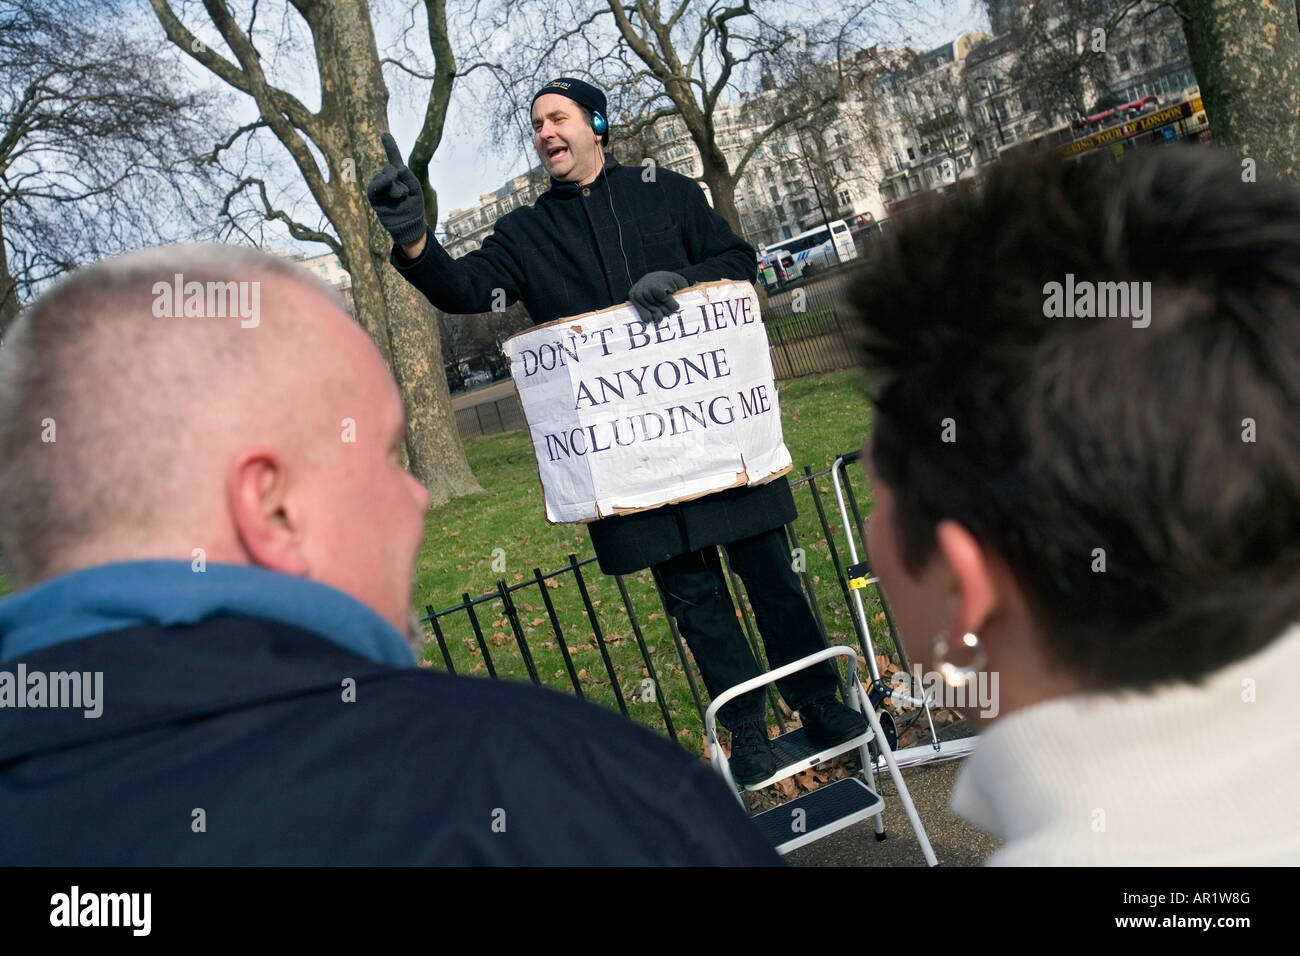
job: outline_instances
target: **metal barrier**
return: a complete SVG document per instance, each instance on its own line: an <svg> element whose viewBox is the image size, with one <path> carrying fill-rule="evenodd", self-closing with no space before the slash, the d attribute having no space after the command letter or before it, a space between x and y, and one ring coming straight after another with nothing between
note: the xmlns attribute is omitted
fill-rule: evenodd
<svg viewBox="0 0 1300 956"><path fill-rule="evenodd" d="M490 678L514 677L607 705L675 739L680 735L674 720L674 697L688 693L702 724L706 706L701 695L702 679L667 607L649 575L607 576L589 567L597 558L580 559L570 552L564 565L546 573L534 566L531 575L509 584L504 578L476 598L463 591L460 601L440 609L426 603L426 640L438 648L429 664L451 673L481 673ZM829 606L838 600L847 612L851 601L845 565L836 542L838 516L832 491L824 490L830 467L814 472L806 465L801 476L790 481L796 500L805 493L809 500L800 509L800 515L815 516L818 533L806 533L802 540L794 524L786 526L787 544L803 561L791 558L825 645ZM747 638L761 670L769 669L760 638L740 580L724 557L723 566ZM607 589L612 580L632 642L628 644L620 634L606 634L597 613L592 587ZM562 623L550 592L570 583L578 590L582 618ZM608 689L599 695L591 693L598 682L574 658L577 652L596 654L591 663L608 678ZM862 516L851 480L843 483L855 533L861 534ZM655 653L663 624L647 632L649 623L662 618L675 652L666 656ZM778 727L785 731L785 717L773 688L767 688L767 703ZM846 613L852 629L860 654L867 654L867 638L855 614ZM538 650L559 651L562 667L538 668ZM893 626L874 638L879 651L893 653ZM644 620L636 604L654 600L659 609ZM484 636L484 610L496 627L491 637ZM663 681L664 671L680 672L680 681ZM577 645L573 635L580 630L590 634ZM823 494L832 494L829 510L823 500ZM520 612L536 615L527 623Z"/></svg>

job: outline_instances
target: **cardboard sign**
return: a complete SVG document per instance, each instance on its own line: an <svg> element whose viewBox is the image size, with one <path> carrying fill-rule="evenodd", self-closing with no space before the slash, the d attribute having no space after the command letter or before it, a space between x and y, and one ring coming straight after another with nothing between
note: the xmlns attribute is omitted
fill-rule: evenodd
<svg viewBox="0 0 1300 956"><path fill-rule="evenodd" d="M784 443L766 333L754 287L746 282L720 281L700 284L673 294L681 308L657 324L643 322L632 306L623 305L538 326L514 335L503 344L533 441L549 522L580 522L653 508L741 485L757 485L788 472L793 463Z"/></svg>

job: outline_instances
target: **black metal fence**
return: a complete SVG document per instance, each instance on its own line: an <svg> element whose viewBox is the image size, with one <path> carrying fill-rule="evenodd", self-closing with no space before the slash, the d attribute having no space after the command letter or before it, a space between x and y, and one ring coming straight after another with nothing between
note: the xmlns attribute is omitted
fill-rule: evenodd
<svg viewBox="0 0 1300 956"><path fill-rule="evenodd" d="M460 601L440 609L426 604L426 665L454 673L520 679L604 704L675 739L689 737L702 726L705 707L698 671L651 575L606 576L591 566L595 557L580 559L572 552L562 566L544 573L539 567L512 583L498 579L494 588L478 596L462 593ZM844 529L827 467L814 473L810 467L790 482L796 498L805 497L797 522L785 527L793 562L824 643L857 643L861 655L867 654L867 636L853 609L845 570L850 561L844 545L845 533L854 533L862 556L862 513L858 503L864 489L858 465L842 466L841 481L852 528ZM745 636L764 670L767 658L740 581L724 557L724 566ZM893 625L873 590L868 592L868 619L877 654L893 655ZM603 600L593 597L596 587L608 596L612 580L619 611L597 610ZM781 729L788 715L769 686L767 704ZM568 586L577 591L566 596L568 613L558 608L552 592ZM666 654L660 650L666 639L673 645Z"/></svg>
<svg viewBox="0 0 1300 956"><path fill-rule="evenodd" d="M760 297L776 381L852 366L857 359L850 340L847 318L848 294L853 274L850 268L842 268L812 279L797 287Z"/></svg>
<svg viewBox="0 0 1300 956"><path fill-rule="evenodd" d="M455 415L458 432L463 440L488 434L498 433L526 427L526 421L517 394L513 393L494 400L489 400L457 409Z"/></svg>

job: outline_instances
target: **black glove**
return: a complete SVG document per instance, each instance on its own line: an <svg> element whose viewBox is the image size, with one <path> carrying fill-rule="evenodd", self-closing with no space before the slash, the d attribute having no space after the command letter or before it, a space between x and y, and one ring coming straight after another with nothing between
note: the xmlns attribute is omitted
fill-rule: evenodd
<svg viewBox="0 0 1300 956"><path fill-rule="evenodd" d="M684 277L676 273L664 271L647 273L633 285L629 293L629 300L645 321L659 322L680 308L671 293L686 287L689 283Z"/></svg>
<svg viewBox="0 0 1300 956"><path fill-rule="evenodd" d="M423 193L418 180L404 163L397 145L391 134L384 132L381 138L389 162L369 181L366 191L367 198L383 226L392 236L396 244L403 245L415 242L425 234L426 228Z"/></svg>

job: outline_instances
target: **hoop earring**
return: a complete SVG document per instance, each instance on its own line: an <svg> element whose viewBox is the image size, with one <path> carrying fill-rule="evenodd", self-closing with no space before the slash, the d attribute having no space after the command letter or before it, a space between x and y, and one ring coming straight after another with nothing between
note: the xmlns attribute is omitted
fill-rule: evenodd
<svg viewBox="0 0 1300 956"><path fill-rule="evenodd" d="M948 685L955 687L960 687L975 676L987 664L987 656L977 636L969 632L962 636L962 643L975 651L975 661L964 667L958 667L945 660L950 649L946 637L941 633L935 636L932 646L932 663Z"/></svg>

